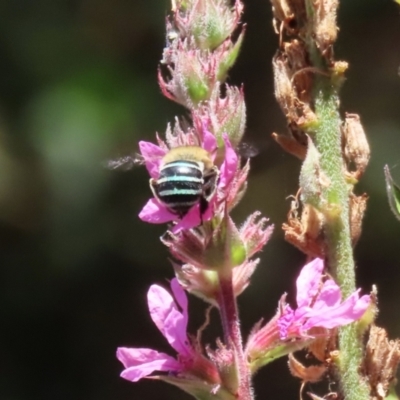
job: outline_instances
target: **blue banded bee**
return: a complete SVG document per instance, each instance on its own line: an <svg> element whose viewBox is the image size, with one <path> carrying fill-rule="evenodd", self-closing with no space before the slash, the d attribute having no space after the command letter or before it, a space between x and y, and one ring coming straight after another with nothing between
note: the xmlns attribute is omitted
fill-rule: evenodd
<svg viewBox="0 0 400 400"><path fill-rule="evenodd" d="M182 146L171 149L163 158L161 162L158 179L150 179L150 187L155 197L172 212L181 217L185 216L190 209L197 204L199 204L201 217L207 209L209 203L216 191L219 175L219 170L213 163L208 152L202 148L197 146Z"/></svg>

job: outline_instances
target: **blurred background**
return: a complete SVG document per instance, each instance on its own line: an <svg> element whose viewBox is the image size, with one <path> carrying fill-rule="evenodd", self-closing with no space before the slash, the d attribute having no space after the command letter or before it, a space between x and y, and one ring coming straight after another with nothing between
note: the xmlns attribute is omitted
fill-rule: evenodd
<svg viewBox="0 0 400 400"><path fill-rule="evenodd" d="M118 378L123 366L114 358L117 346L142 346L172 352L149 318L144 297L151 283L165 284L173 276L166 252L158 239L165 227L145 224L136 216L150 195L147 172L141 167L128 172L109 171L102 167L104 160L136 152L139 139L153 140L156 130L162 134L176 115L185 115L185 110L162 97L156 81L156 71L165 41L164 21L170 6L168 0L0 0L0 400L64 400L190 399L177 389L161 383L145 381L133 384ZM342 111L360 113L372 148L371 162L357 190L370 196L363 234L356 249L358 285L368 292L372 284L378 285L380 305L379 324L387 327L391 338L400 337L400 225L389 210L383 176L383 164L390 164L394 180L400 181L400 8L390 0L354 0L342 2L339 17L340 32L335 58L349 61L350 67L342 94ZM300 163L271 141L271 132L285 132L285 121L273 97L271 59L277 47L277 38L273 33L270 5L267 0L245 0L244 16L248 29L240 57L230 76L231 83L244 85L248 111L246 140L257 144L261 153L253 159L248 194L234 212L235 221L242 222L253 210L261 210L277 227L250 286L240 298L244 333L262 317L271 318L283 291L293 291L295 279L305 257L284 241L280 226L285 220L291 202L286 197L296 193ZM261 371L255 378L257 398L298 398L299 381L290 377L285 360L279 360ZM192 333L204 321L203 304L192 298ZM215 312L216 330L208 329L209 340L220 333Z"/></svg>

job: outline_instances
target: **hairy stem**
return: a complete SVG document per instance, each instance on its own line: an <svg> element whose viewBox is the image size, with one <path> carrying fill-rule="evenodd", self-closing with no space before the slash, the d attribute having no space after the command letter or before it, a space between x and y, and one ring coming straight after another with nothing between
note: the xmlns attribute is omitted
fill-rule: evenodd
<svg viewBox="0 0 400 400"><path fill-rule="evenodd" d="M253 398L251 383L251 376L250 369L247 363L244 355L242 335L241 335L239 318L237 305L232 282L232 268L226 268L219 272L219 296L218 301L222 324L224 332L225 342L227 346L233 348L237 365L239 382L238 393L238 400L252 400Z"/></svg>
<svg viewBox="0 0 400 400"><path fill-rule="evenodd" d="M340 126L341 122L338 110L338 98L337 91L327 77L317 77L315 108L319 124L315 134L315 144L321 155L321 167L328 176L330 184L324 196L327 206L325 230L328 267L330 272L335 278L341 289L343 298L346 298L355 291L355 272L349 220L349 192L343 171L344 167L342 158ZM352 324L341 328L339 334L339 343L340 355L337 363L341 387L346 400L364 400L369 398L369 390L358 371L362 361L362 343L357 333L356 326Z"/></svg>
<svg viewBox="0 0 400 400"><path fill-rule="evenodd" d="M344 172L345 168L342 152L341 133L341 120L338 109L339 105L338 88L332 78L332 73L327 67L321 52L317 49L311 35L306 40L312 64L324 72L328 72L328 76L316 73L314 88L314 103L318 124L314 132L313 138L316 146L321 156L320 165L329 180L329 185L324 193L322 193L325 221L324 228L326 241L327 264L329 271L334 277L341 289L343 298L346 298L355 291L355 269L350 227L349 189ZM369 389L359 373L359 368L362 362L362 344L361 339L357 333L355 324L339 328L339 345L340 353L337 363L341 389L346 400L364 400L369 398ZM311 6L306 11L310 12Z"/></svg>

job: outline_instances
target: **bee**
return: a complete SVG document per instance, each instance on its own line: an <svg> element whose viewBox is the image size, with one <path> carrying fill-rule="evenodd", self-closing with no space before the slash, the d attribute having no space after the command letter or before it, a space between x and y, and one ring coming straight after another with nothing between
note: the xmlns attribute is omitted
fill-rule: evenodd
<svg viewBox="0 0 400 400"><path fill-rule="evenodd" d="M186 215L193 206L199 204L201 218L206 211L211 200L216 192L219 176L219 170L213 163L209 153L204 149L198 146L181 146L172 149L165 155L161 161L158 179L150 179L150 187L154 196L169 210L181 218Z"/></svg>
<svg viewBox="0 0 400 400"><path fill-rule="evenodd" d="M210 201L216 192L219 176L219 169L214 165L209 153L204 149L198 146L180 146L170 150L161 160L158 179L150 178L150 188L155 198L169 210L181 218L185 216L192 207L199 204L200 218L206 211ZM138 164L143 164L144 160L139 156L128 155L121 158L110 160L106 163L106 168L111 169L129 170L134 166Z"/></svg>

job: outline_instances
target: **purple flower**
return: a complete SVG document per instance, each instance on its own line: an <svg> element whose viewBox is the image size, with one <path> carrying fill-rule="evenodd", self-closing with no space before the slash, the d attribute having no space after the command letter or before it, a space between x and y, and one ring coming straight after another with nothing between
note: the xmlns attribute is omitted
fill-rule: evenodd
<svg viewBox="0 0 400 400"><path fill-rule="evenodd" d="M151 374L155 371L162 371L178 373L185 370L189 365L194 356L194 351L188 339L186 331L188 322L187 303L187 298L182 288L176 279L171 280L171 287L175 300L168 291L157 285L152 285L148 292L148 304L151 318L163 335L178 354L178 359L152 349L144 348L126 348L122 347L117 349L117 357L123 364L125 368L121 374L123 378L135 382Z"/></svg>
<svg viewBox="0 0 400 400"><path fill-rule="evenodd" d="M176 232L182 229L189 229L201 224L201 217L204 221L208 221L214 216L217 205L217 200L223 198L228 186L233 179L238 168L238 158L231 144L227 135L223 135L223 139L225 144L225 158L220 168L220 177L217 189L217 195L211 200L205 213L201 216L200 213L200 205L198 204L192 207L186 215L181 219L157 199L153 198L148 201L139 214L139 217L144 221L151 223L159 224L174 221L178 222L172 231ZM146 167L150 175L154 179L158 179L162 160L168 151L167 147L161 144L159 146L149 142L141 141L139 144L141 154L144 159ZM217 142L215 136L206 129L203 130L200 146L214 157L217 149Z"/></svg>
<svg viewBox="0 0 400 400"><path fill-rule="evenodd" d="M356 291L341 303L341 292L339 287L332 279L322 280L322 273L324 266L322 259L317 258L304 266L300 273L296 283L297 291L297 309L293 310L290 306L281 301L281 314L278 320L279 333L282 340L292 337L306 337L309 330L314 327L319 327L330 329L348 324L361 318L367 309L370 303L370 295L359 296L359 290Z"/></svg>

